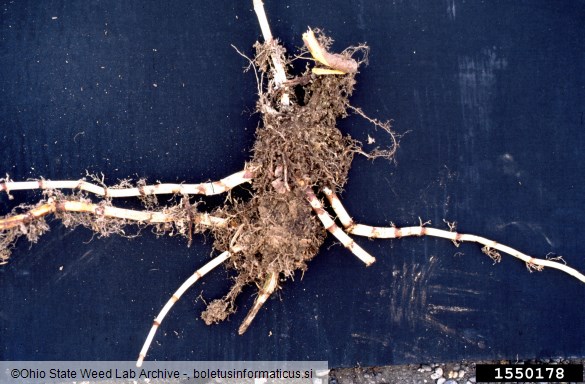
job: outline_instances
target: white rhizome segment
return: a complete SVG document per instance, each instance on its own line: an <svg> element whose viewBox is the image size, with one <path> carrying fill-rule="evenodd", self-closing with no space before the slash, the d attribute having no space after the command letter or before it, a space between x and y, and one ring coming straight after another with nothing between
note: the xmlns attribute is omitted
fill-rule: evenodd
<svg viewBox="0 0 585 384"><path fill-rule="evenodd" d="M158 328L167 314L175 303L176 303L185 292L202 277L229 258L232 255L226 251L221 254L210 261L198 270L181 285L164 306L154 321L143 346L139 354L136 365L137 367L141 367L145 357L152 342Z"/></svg>

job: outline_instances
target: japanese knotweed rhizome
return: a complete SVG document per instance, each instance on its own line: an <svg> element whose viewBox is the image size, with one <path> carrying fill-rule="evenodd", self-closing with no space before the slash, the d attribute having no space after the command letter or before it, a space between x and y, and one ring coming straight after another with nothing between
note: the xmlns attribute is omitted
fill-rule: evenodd
<svg viewBox="0 0 585 384"><path fill-rule="evenodd" d="M336 53L331 48L332 40L318 30L309 28L302 35L303 48L294 56L289 55L272 35L261 0L253 1L263 37L247 61L257 77L258 95L256 111L261 117L250 159L242 168L219 180L199 183L155 183L123 181L109 187L98 176L80 180L51 180L43 178L16 182L6 176L0 188L8 197L22 190L42 190L43 196L39 202L19 206L0 220L0 259L3 264L8 262L12 249L21 236L33 243L50 228L45 219L56 216L66 227L85 226L103 237L113 234L127 235L129 225L151 228L158 233L184 236L190 243L201 239L197 234L207 233L214 248L213 258L197 267L192 275L180 285L156 316L136 363L141 365L167 314L186 291L216 267L223 265L231 272L231 286L224 296L209 301L201 316L205 323L212 324L226 320L238 310L236 300L245 287L257 287L257 295L238 329L238 334L244 334L268 299L300 271L304 273L328 236L332 236L367 267L377 259L360 245L359 236L371 239L391 239L426 236L446 239L456 246L465 242L479 244L482 251L496 263L505 255L517 258L531 271L540 271L546 268L556 269L584 282L585 276L556 257L537 258L488 238L457 232L454 223L445 222L444 229L435 228L423 220L411 226L372 226L354 221L338 197L346 183L354 154L371 158L393 158L398 145L397 138L388 124L368 117L349 102L359 71L363 70L369 49L364 45L357 45ZM364 117L366 122L387 133L388 148L365 151L363 144L338 130L338 120L352 113ZM201 209L200 202L205 196L227 195L225 202L210 210ZM143 202L142 209L121 208L116 201L135 197ZM231 196L234 188L247 188L251 195L244 199ZM308 64L298 72L291 71L291 62L305 60Z"/></svg>

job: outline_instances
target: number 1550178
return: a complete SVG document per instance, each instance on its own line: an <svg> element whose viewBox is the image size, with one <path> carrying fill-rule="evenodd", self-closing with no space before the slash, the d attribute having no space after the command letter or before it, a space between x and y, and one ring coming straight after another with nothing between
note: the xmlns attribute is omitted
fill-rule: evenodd
<svg viewBox="0 0 585 384"><path fill-rule="evenodd" d="M512 365L490 364L478 364L476 367L476 376L478 382L486 381L499 382L526 380L537 382L541 381L552 382L583 381L583 368L580 364L558 365Z"/></svg>

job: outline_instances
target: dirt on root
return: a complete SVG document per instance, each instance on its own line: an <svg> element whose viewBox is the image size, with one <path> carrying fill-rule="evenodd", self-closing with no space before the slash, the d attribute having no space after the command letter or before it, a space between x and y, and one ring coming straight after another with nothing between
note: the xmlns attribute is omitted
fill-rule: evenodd
<svg viewBox="0 0 585 384"><path fill-rule="evenodd" d="M285 280L292 277L297 270L306 271L308 261L315 257L326 236L326 230L313 212L307 200L307 190L313 188L320 189L324 187L339 191L346 182L354 155L358 153L371 157L390 157L394 152L396 143L388 125L366 117L360 109L349 106L349 98L354 90L356 72L367 56L367 46L350 47L338 55L327 52L332 40L317 32L317 46L322 48L329 60L352 70L344 74L316 75L313 70L323 64L310 65L307 61L306 69L297 76L288 76L283 83L274 78L275 66L282 65L288 70L291 62L282 46L274 40L264 44L257 43L255 60L251 61L258 76L260 93L256 108L262 121L257 129L252 158L247 168L254 169L251 198L242 201L229 197L225 204L212 212L213 216L225 219L228 225L212 227L213 247L220 252L228 251L232 254L225 265L234 272L234 284L225 296L210 303L201 316L208 325L225 319L236 310L235 299L246 285L262 287L276 277ZM17 237L26 236L33 243L49 228L42 216L52 212L68 227L85 226L100 236L118 235L131 236L124 228L129 224L138 224L138 228L153 226L156 233L186 236L191 243L193 234L203 232L210 228L196 224L194 218L198 213L196 203L191 202L189 196L176 196L171 205L162 207L154 196L141 195L140 199L147 213L163 212L170 220L159 224L109 217L102 212L113 204L110 198L97 199L81 191L68 195L56 190L45 190L43 199L34 206L24 206L18 209L29 213L19 215L15 212L0 221L21 220L16 225L4 226L0 232L0 263L6 262ZM340 132L335 122L348 114L349 109L390 133L394 145L390 151L376 151L372 154L363 153L360 142ZM75 201L96 207L90 212L70 212L59 210L60 202ZM112 188L128 188L145 186L144 179L134 183L124 180ZM88 175L95 184L106 187L102 177ZM362 52L362 60L354 59L357 52ZM298 57L309 54L306 48Z"/></svg>
<svg viewBox="0 0 585 384"><path fill-rule="evenodd" d="M334 190L339 189L345 184L354 154L360 150L360 143L344 135L336 128L336 120L347 115L349 100L355 85L355 74L328 76L314 76L309 69L277 90L272 75L272 55L278 54L282 63L287 62L283 49L272 44L257 44L256 66L268 79L265 93L261 94L257 107L262 116L262 124L257 130L251 163L259 169L252 183L253 196L250 200L219 208L213 215L230 218L231 225L225 228L213 228L214 246L217 250L234 252L227 266L236 271L235 284L226 296L210 303L202 317L208 325L223 320L235 310L234 300L245 285L252 284L262 287L269 275L276 274L282 278L292 277L297 270L305 271L308 263L317 253L325 238L325 229L313 213L305 194L307 187L328 187ZM281 103L283 92L287 92L292 99L288 106Z"/></svg>

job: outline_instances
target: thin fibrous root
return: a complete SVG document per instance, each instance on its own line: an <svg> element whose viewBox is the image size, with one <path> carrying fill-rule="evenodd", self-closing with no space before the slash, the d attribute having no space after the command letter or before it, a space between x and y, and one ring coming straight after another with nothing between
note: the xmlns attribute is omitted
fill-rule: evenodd
<svg viewBox="0 0 585 384"><path fill-rule="evenodd" d="M250 310L240 326L238 330L238 334L240 335L244 334L258 313L260 309L270 296L278 287L278 273L270 273L270 274L261 290L260 290L252 308Z"/></svg>
<svg viewBox="0 0 585 384"><path fill-rule="evenodd" d="M141 367L158 328L169 311L172 307L189 288L202 277L221 264L231 256L230 252L226 251L221 254L210 261L201 268L199 269L184 282L171 297L164 306L158 315L154 320L153 324L138 357L136 364L137 367Z"/></svg>
<svg viewBox="0 0 585 384"><path fill-rule="evenodd" d="M377 158L384 158L388 160L392 160L399 146L398 135L391 130L390 121L383 122L377 119L371 118L365 114L365 112L360 108L349 105L347 107L355 112L358 115L366 120L372 124L377 128L380 128L389 134L393 145L386 149L382 149L378 147L374 148L371 152L367 153L361 150L356 150L356 152L364 156L369 159L373 160Z"/></svg>
<svg viewBox="0 0 585 384"><path fill-rule="evenodd" d="M111 205L97 204L81 201L56 201L50 199L48 202L31 209L26 213L9 216L0 220L0 230L4 230L16 227L52 213L71 212L80 212L93 214L104 217L108 217L131 220L136 222L152 224L159 223L167 223L177 221L173 215L158 211L141 211L119 208ZM212 216L206 213L197 213L192 219L194 224L197 224L211 227L216 226L223 226L227 224L227 219Z"/></svg>
<svg viewBox="0 0 585 384"><path fill-rule="evenodd" d="M574 269L564 264L551 259L540 259L532 257L510 247L480 236L459 233L455 231L455 225L452 223L448 223L450 231L427 227L421 221L421 225L417 226L400 228L396 227L377 227L360 224L355 224L337 196L330 188L323 188L323 191L340 221L346 229L348 233L369 238L399 238L409 236L429 236L442 238L450 240L456 244L463 242L474 242L483 245L482 251L492 259L496 263L501 260L500 252L508 254L525 262L529 271L535 270L540 272L544 267L548 267L562 271L578 279L585 283L585 275Z"/></svg>
<svg viewBox="0 0 585 384"><path fill-rule="evenodd" d="M340 228L335 223L329 214L326 212L321 203L310 187L307 187L305 191L306 197L314 211L326 229L328 231L334 236L348 249L368 266L369 266L377 260L361 247Z"/></svg>
<svg viewBox="0 0 585 384"><path fill-rule="evenodd" d="M239 185L253 180L255 168L249 166L249 168L231 175L218 181L195 184L175 184L167 183L163 184L147 185L129 188L103 187L83 180L63 180L59 181L41 180L19 182L9 181L0 183L0 191L10 192L20 190L34 190L39 189L43 190L66 189L70 189L83 191L110 198L133 197L161 194L204 195L214 195L226 192Z"/></svg>

